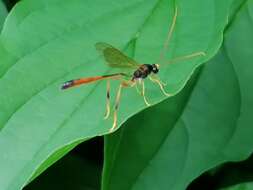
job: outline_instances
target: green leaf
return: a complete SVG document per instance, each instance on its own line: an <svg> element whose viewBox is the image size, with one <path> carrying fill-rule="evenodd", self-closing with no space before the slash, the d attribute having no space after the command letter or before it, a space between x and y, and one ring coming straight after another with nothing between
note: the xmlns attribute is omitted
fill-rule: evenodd
<svg viewBox="0 0 253 190"><path fill-rule="evenodd" d="M199 75L192 80L198 79L195 85L191 84L175 97L144 111L130 119L118 132L106 137L105 154L105 163L103 175L103 189L106 190L122 189L120 190L165 189L175 190L182 189L186 189L187 185L195 178L205 171L227 161L237 161L245 159L252 153L253 147L252 135L253 131L252 125L253 121L252 115L253 111L253 91L251 81L253 81L253 77L252 73L253 69L252 61L253 27L252 21L253 11L252 1L248 1L239 12L225 35L225 41L223 46L219 52L201 71Z"/></svg>
<svg viewBox="0 0 253 190"><path fill-rule="evenodd" d="M3 2L1 1L3 0L0 0L0 32L2 29L2 27L6 17L8 13L6 8Z"/></svg>
<svg viewBox="0 0 253 190"><path fill-rule="evenodd" d="M94 47L95 42L104 41L120 49L128 48L136 60L142 63L155 63L158 58L174 14L175 1L153 0L148 1L140 0L119 1L77 0L72 1L64 0L23 0L14 7L8 17L0 37L0 54L1 58L0 69L0 152L0 187L6 190L20 189L29 181L62 156L77 143L90 138L108 133L112 125L112 117L108 120L103 120L105 108L105 85L103 81L71 90L61 91L60 86L63 82L75 78L100 75L116 72L108 68L99 57ZM170 58L199 51L205 51L208 55L204 58L197 58L164 67L159 74L162 80L167 82L167 90L174 95L182 88L196 67L216 53L222 41L222 32L227 23L228 9L231 1L209 0L183 0L177 2L178 10L178 19L167 58ZM123 91L119 114L119 125L136 113L146 108L142 98L133 87ZM150 83L147 87L147 95L150 101L154 104L165 99L157 86ZM118 84L117 80L112 86L114 92ZM112 97L116 96L113 91Z"/></svg>

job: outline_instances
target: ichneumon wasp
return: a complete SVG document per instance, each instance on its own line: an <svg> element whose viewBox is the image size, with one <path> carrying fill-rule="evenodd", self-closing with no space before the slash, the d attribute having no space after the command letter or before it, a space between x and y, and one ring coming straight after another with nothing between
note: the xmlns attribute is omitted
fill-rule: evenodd
<svg viewBox="0 0 253 190"><path fill-rule="evenodd" d="M150 80L158 85L162 93L166 96L170 96L170 94L165 91L164 87L166 84L161 81L157 76L159 72L160 66L159 64L139 64L134 60L124 54L119 50L112 46L103 42L99 42L95 44L97 51L101 53L106 63L109 67L122 69L122 72L106 75L100 76L88 77L77 79L71 80L66 82L62 85L62 89L68 89L68 88L101 80L107 80L106 101L106 113L104 118L107 119L110 114L110 80L121 80L116 96L114 108L114 118L112 127L110 131L113 131L117 126L117 111L119 107L121 92L122 88L127 87L131 87L136 86L137 82L142 85L141 95L143 96L144 101L147 106L150 106L145 95L145 88L144 79L148 78ZM168 47L172 34L174 30L178 14L177 7L175 7L175 12L173 18L172 23L163 46L163 49L160 54L160 61L164 59L164 55ZM200 51L188 55L182 56L166 62L168 63L172 63L191 58L198 56L205 56L205 53ZM132 73L130 74L124 71L124 69L132 69Z"/></svg>

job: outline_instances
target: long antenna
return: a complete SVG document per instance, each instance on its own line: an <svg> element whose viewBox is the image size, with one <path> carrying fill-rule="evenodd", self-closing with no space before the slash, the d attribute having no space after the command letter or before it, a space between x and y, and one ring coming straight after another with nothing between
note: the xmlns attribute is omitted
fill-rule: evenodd
<svg viewBox="0 0 253 190"><path fill-rule="evenodd" d="M171 26L170 26L168 34L163 46L163 48L160 54L159 61L158 63L161 63L164 58L165 54L169 47L169 43L170 41L175 28L176 23L178 14L178 9L176 5L175 6L175 11L172 22ZM172 59L168 61L166 61L166 64L175 63L179 61L181 61L192 58L199 56L205 56L206 54L205 52L201 51L200 52L196 52L191 54L182 56Z"/></svg>
<svg viewBox="0 0 253 190"><path fill-rule="evenodd" d="M172 36L175 26L177 18L178 12L177 6L175 6L175 12L173 18L172 23L170 28L166 39L164 43L163 48L160 54L159 60L158 64L159 63L164 59L164 56L166 52L168 49L170 40Z"/></svg>

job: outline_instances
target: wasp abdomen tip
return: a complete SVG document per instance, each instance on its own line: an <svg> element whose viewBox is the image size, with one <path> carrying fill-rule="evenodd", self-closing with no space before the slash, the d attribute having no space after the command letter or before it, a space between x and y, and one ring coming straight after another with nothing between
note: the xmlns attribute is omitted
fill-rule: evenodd
<svg viewBox="0 0 253 190"><path fill-rule="evenodd" d="M62 90L66 89L72 86L73 86L73 80L69 81L68 81L64 83L61 87Z"/></svg>

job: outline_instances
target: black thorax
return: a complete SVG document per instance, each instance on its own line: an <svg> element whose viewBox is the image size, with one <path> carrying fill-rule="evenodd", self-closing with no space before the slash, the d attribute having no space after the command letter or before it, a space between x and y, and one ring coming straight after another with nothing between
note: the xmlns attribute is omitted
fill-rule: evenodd
<svg viewBox="0 0 253 190"><path fill-rule="evenodd" d="M139 79L144 79L150 74L153 72L153 73L157 73L158 71L158 69L155 64L145 64L141 65L133 74L133 76L132 80Z"/></svg>

